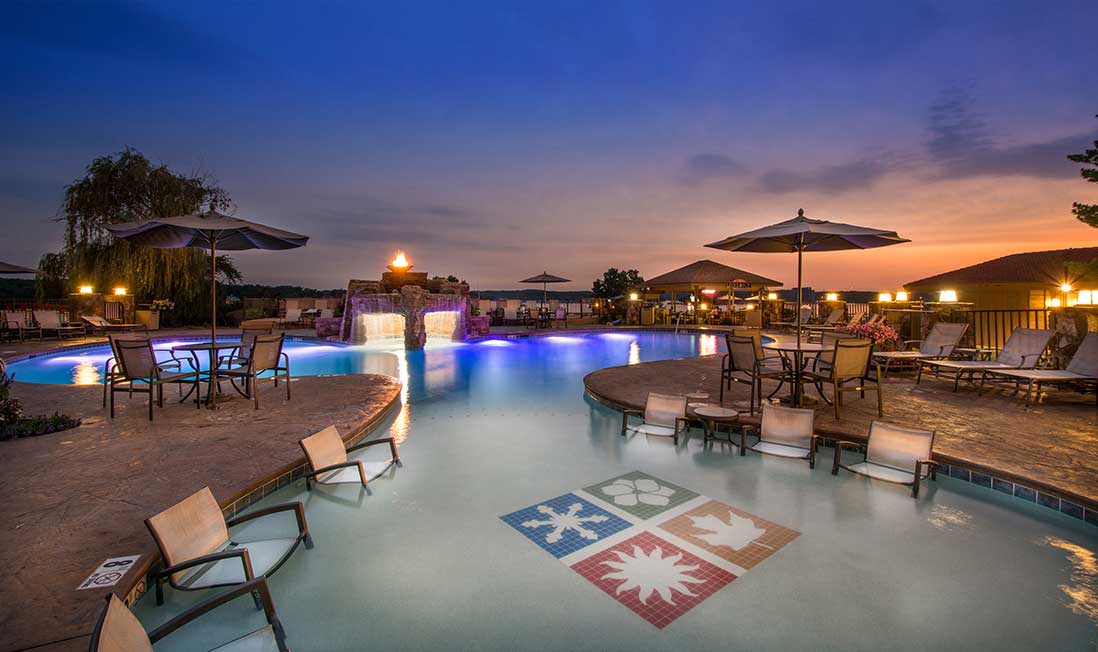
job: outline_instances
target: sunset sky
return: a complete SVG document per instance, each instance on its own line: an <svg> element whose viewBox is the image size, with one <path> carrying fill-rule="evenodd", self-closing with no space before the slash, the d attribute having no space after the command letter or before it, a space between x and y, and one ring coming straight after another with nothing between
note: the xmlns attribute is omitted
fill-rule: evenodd
<svg viewBox="0 0 1098 652"><path fill-rule="evenodd" d="M238 215L312 236L304 250L236 254L248 282L339 288L353 278L377 278L395 249L405 249L418 271L459 276L484 289L517 287L516 280L545 270L577 281L559 289L585 289L606 267L635 268L648 277L703 257L795 283L795 259L785 255L731 254L701 247L707 242L794 216L802 206L808 216L896 230L914 242L881 250L810 255L805 282L820 289L892 289L907 281L1008 253L1097 244L1098 232L1073 220L1071 201L1098 201L1098 184L1086 184L1065 155L1082 151L1098 137L1098 66L1093 55L1098 3L1091 2L729 2L151 3L6 2L0 28L4 101L0 103L0 260L31 266L62 243L56 216L64 185L79 177L92 158L131 146L179 171L207 170L234 197Z"/></svg>

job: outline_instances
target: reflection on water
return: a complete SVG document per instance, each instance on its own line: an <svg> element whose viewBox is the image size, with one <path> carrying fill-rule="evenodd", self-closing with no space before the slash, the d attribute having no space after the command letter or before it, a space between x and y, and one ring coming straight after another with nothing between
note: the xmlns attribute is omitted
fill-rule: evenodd
<svg viewBox="0 0 1098 652"><path fill-rule="evenodd" d="M102 383L102 376L100 370L101 366L87 360L82 360L73 368L72 383L76 385L93 385Z"/></svg>
<svg viewBox="0 0 1098 652"><path fill-rule="evenodd" d="M971 515L960 510L948 507L944 505L935 505L928 517L928 522L935 527L946 530L953 529L961 529L967 527L972 519Z"/></svg>
<svg viewBox="0 0 1098 652"><path fill-rule="evenodd" d="M1058 587L1064 593L1066 606L1074 613L1085 616L1098 624L1098 556L1091 550L1057 537L1051 536L1044 538L1040 543L1067 552L1067 560L1070 566L1070 584L1062 584Z"/></svg>
<svg viewBox="0 0 1098 652"><path fill-rule="evenodd" d="M640 348L635 340L630 343L629 350L628 365L635 365L641 363L640 352Z"/></svg>
<svg viewBox="0 0 1098 652"><path fill-rule="evenodd" d="M713 335L700 335L698 343L699 345L699 355L712 355L718 353L718 338Z"/></svg>

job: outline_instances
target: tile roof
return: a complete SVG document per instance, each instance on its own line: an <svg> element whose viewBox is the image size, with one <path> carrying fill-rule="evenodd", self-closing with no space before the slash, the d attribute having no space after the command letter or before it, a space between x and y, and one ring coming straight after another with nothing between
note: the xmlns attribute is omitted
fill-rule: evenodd
<svg viewBox="0 0 1098 652"><path fill-rule="evenodd" d="M1014 254L918 280L905 284L906 289L937 289L945 285L957 284L1008 283L1059 284L1066 279L1065 262L1086 262L1098 257L1098 247L1087 247Z"/></svg>

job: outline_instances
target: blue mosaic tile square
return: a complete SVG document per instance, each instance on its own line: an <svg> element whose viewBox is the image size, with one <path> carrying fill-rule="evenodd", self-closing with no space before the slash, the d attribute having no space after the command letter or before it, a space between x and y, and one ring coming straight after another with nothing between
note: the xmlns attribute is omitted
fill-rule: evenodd
<svg viewBox="0 0 1098 652"><path fill-rule="evenodd" d="M1037 497L1037 502L1043 506L1056 510L1060 510L1060 500L1058 497L1042 492L1038 492Z"/></svg>
<svg viewBox="0 0 1098 652"><path fill-rule="evenodd" d="M951 466L950 471L950 477L957 478L965 481L969 481L970 477L970 473L968 469L963 468L955 466Z"/></svg>
<svg viewBox="0 0 1098 652"><path fill-rule="evenodd" d="M1016 484L1014 486L1014 495L1019 498L1032 502L1036 502L1036 490Z"/></svg>
<svg viewBox="0 0 1098 652"><path fill-rule="evenodd" d="M1062 500L1060 507L1061 512L1076 518L1083 519L1084 517L1084 508L1074 503L1072 503L1066 500Z"/></svg>
<svg viewBox="0 0 1098 652"><path fill-rule="evenodd" d="M1091 509L1085 509L1085 519L1087 523L1098 526L1098 511Z"/></svg>
<svg viewBox="0 0 1098 652"><path fill-rule="evenodd" d="M1008 495L1013 495L1014 491L1014 484L997 478L993 478L993 488Z"/></svg>
<svg viewBox="0 0 1098 652"><path fill-rule="evenodd" d="M992 488L992 480L991 476L975 472L971 472L971 482L983 487Z"/></svg>
<svg viewBox="0 0 1098 652"><path fill-rule="evenodd" d="M506 523L543 549L558 559L632 526L629 522L571 493L551 499L499 517Z"/></svg>

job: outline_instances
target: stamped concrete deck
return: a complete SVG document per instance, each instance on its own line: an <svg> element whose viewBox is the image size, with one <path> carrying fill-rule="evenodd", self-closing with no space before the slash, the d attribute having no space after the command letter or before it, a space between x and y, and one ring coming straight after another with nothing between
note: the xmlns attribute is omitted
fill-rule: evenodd
<svg viewBox="0 0 1098 652"><path fill-rule="evenodd" d="M958 393L952 392L952 382L927 378L917 387L911 376L901 376L893 372L884 384L885 419L936 430L934 458L940 462L966 468L1052 493L1092 509L1098 507L1098 418L1093 396L1054 390L1051 402L1027 408L1007 391L993 389L978 397L974 389L962 387ZM593 397L612 406L642 409L649 392L681 393L685 391L706 391L715 403L720 392L720 355L695 358L652 362L595 371L585 378L585 387ZM877 418L875 397L870 392L864 401L852 393L845 396L841 421L835 419L833 410L825 404L817 409L816 426L817 433L850 439L864 438L871 420ZM736 382L725 396L725 404L747 406L750 388ZM768 394L776 385L764 384Z"/></svg>
<svg viewBox="0 0 1098 652"><path fill-rule="evenodd" d="M293 400L287 404L283 389L264 382L260 389L261 411L254 411L249 400L229 400L218 410L196 410L192 405L168 400L174 391L166 391L165 409L156 408L155 421L149 423L143 397L119 397L118 417L108 421L98 387L18 384L13 389L28 413L48 413L58 409L84 419L82 427L55 434L0 443L0 490L6 499L0 502L0 597L0 650L19 650L41 645L50 650L85 650L106 590L74 590L106 558L140 553L139 567L130 570L113 590L124 596L143 577L157 550L142 521L207 484L224 506L304 462L297 441L331 423L346 437L369 429L399 403L400 382L383 375L304 377L293 381Z"/></svg>

